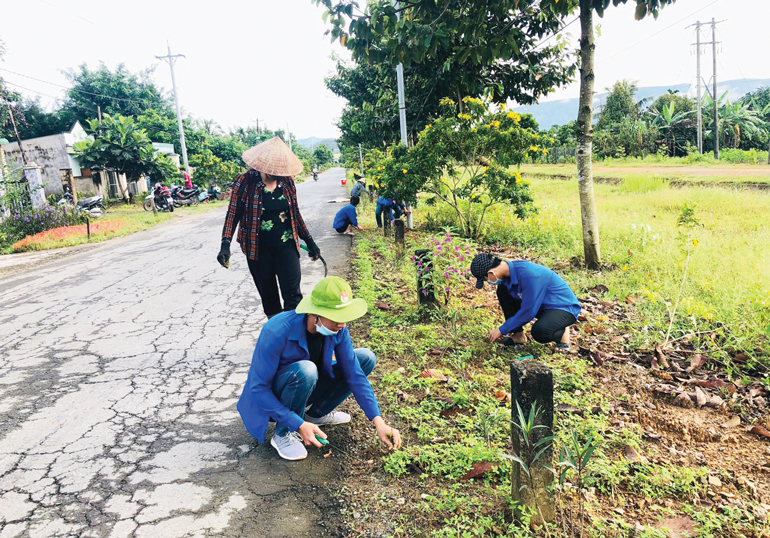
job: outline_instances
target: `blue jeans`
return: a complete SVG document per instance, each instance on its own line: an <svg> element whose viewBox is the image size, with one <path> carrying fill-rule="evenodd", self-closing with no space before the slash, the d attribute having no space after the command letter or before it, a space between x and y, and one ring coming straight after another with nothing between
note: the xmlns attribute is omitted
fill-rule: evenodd
<svg viewBox="0 0 770 538"><path fill-rule="evenodd" d="M385 219L392 219L391 206L384 206L383 204L377 203L376 205L375 214L377 226L378 228L382 228L383 224L382 218L383 220L382 214L385 213Z"/></svg>
<svg viewBox="0 0 770 538"><path fill-rule="evenodd" d="M305 417L307 405L311 405L306 414L315 417L321 417L331 412L343 402L351 393L350 388L339 365L333 365L335 378L320 376L316 364L309 360L305 360L290 364L278 372L273 381L272 390L281 403L301 417ZM366 348L358 348L353 351L365 375L368 376L374 369L376 362L376 356L372 351ZM283 435L288 432L288 427L282 423L277 423L275 431L276 435Z"/></svg>

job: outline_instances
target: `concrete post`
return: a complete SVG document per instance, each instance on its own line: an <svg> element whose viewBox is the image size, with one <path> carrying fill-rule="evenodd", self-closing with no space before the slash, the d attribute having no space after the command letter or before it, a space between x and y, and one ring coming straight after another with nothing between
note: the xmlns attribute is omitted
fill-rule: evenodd
<svg viewBox="0 0 770 538"><path fill-rule="evenodd" d="M28 184L30 198L33 208L36 208L46 203L44 188L41 169L40 167L33 163L28 163L24 168L24 177Z"/></svg>
<svg viewBox="0 0 770 538"><path fill-rule="evenodd" d="M390 216L386 213L388 212L383 212L382 216L383 218L383 232L385 237L389 237L390 236L391 228L391 221Z"/></svg>
<svg viewBox="0 0 770 538"><path fill-rule="evenodd" d="M545 364L532 360L513 360L511 364L512 417L515 425L519 423L517 403L521 408L526 419L534 405L538 411L535 423L546 428L538 428L531 432L529 442L525 442L522 432L517 426L512 426L512 439L514 452L524 461L528 462L534 488L530 487L530 479L518 463L513 463L512 498L525 505L537 509L533 521L542 523L541 516L547 522L553 522L555 518L555 505L552 487L554 476L551 470L553 455L553 443L548 441L547 449L533 463L531 460L539 450L534 447L540 440L553 435L553 378L551 370Z"/></svg>
<svg viewBox="0 0 770 538"><path fill-rule="evenodd" d="M417 272L417 289L420 306L435 306L436 302L435 292L430 275L433 269L432 261L430 255L430 250L426 249L420 249L415 251L415 261Z"/></svg>
<svg viewBox="0 0 770 538"><path fill-rule="evenodd" d="M404 232L404 222L400 219L396 219L393 223L394 231L394 235L396 247L396 253L399 258L403 257L404 250L405 246Z"/></svg>

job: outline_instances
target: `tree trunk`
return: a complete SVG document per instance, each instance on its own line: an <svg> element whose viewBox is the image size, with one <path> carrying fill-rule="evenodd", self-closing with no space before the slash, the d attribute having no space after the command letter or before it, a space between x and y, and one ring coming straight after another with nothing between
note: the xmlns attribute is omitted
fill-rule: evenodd
<svg viewBox="0 0 770 538"><path fill-rule="evenodd" d="M592 167L592 121L594 86L594 40L592 19L593 11L591 0L580 0L581 37L580 42L580 99L577 126L577 147L576 156L585 260L588 269L600 269L601 257L598 224L594 195Z"/></svg>

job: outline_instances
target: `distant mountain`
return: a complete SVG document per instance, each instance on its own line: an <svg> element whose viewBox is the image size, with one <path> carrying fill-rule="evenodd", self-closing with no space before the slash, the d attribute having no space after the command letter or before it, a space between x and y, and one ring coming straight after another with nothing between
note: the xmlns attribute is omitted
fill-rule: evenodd
<svg viewBox="0 0 770 538"><path fill-rule="evenodd" d="M334 153L338 153L339 149L335 139L329 138L310 137L303 139L298 139L297 142L298 143L311 151L320 144L324 144Z"/></svg>
<svg viewBox="0 0 770 538"><path fill-rule="evenodd" d="M517 112L533 114L541 129L545 130L554 125L562 125L577 118L579 98L544 102L539 104L516 107ZM770 86L770 79L742 79L719 82L718 89L719 96L728 91L727 99L735 101L747 93L764 86ZM670 90L695 97L696 88L686 83L672 86L639 87L635 98L639 100L649 97L654 99ZM607 92L594 95L594 110L595 114L604 103L608 94Z"/></svg>

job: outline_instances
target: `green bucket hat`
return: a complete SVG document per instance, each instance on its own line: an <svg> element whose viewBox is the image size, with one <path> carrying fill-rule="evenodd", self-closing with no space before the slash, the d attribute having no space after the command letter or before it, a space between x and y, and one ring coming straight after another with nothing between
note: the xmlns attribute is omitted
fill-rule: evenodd
<svg viewBox="0 0 770 538"><path fill-rule="evenodd" d="M331 276L323 279L315 286L310 296L306 297L300 302L295 311L302 314L312 314L324 317L338 323L347 323L361 317L366 314L368 306L365 300L359 298L353 299L352 289L348 283L339 277Z"/></svg>

